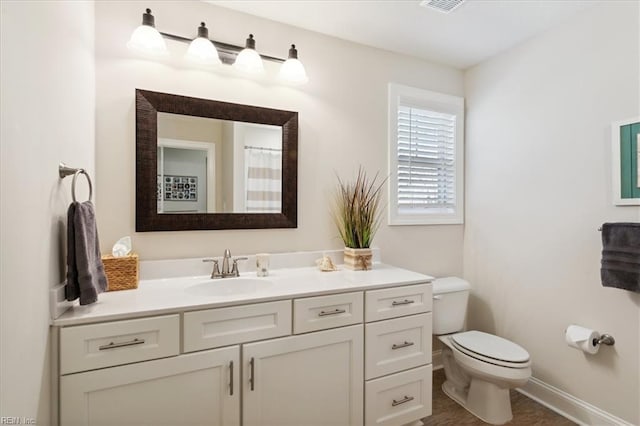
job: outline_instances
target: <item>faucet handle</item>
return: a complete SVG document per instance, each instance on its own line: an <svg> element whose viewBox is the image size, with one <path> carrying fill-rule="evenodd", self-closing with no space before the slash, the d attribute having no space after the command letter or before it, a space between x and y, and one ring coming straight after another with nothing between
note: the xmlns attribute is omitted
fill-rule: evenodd
<svg viewBox="0 0 640 426"><path fill-rule="evenodd" d="M212 262L213 264L213 268L211 274L211 278L217 278L221 276L219 268L219 260L214 258L208 258L201 260L204 262Z"/></svg>
<svg viewBox="0 0 640 426"><path fill-rule="evenodd" d="M233 258L233 263L232 267L231 274L237 277L239 274L237 262L240 260L248 260L248 257L236 257L238 258Z"/></svg>
<svg viewBox="0 0 640 426"><path fill-rule="evenodd" d="M224 257L227 258L231 258L231 254L229 249L225 249L224 253Z"/></svg>

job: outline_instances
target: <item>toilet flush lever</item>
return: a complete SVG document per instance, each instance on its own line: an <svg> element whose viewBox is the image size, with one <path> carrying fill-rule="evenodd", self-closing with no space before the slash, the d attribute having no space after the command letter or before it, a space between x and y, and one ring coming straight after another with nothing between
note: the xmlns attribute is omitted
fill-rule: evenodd
<svg viewBox="0 0 640 426"><path fill-rule="evenodd" d="M438 295L434 295L433 298L433 300L441 300L442 298L442 296Z"/></svg>

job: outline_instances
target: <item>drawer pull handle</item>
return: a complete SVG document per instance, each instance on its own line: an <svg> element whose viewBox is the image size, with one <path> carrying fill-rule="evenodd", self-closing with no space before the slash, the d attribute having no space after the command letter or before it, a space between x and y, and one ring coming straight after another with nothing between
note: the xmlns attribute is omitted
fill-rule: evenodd
<svg viewBox="0 0 640 426"><path fill-rule="evenodd" d="M336 309L332 311L322 311L317 315L321 317L339 314L346 313L346 310L342 309Z"/></svg>
<svg viewBox="0 0 640 426"><path fill-rule="evenodd" d="M394 301L392 302L392 306L399 306L411 304L416 302L413 300L406 299L402 301Z"/></svg>
<svg viewBox="0 0 640 426"><path fill-rule="evenodd" d="M411 401L414 400L414 397L408 396L404 396L404 398L398 401L394 399L392 403L393 408L394 407Z"/></svg>
<svg viewBox="0 0 640 426"><path fill-rule="evenodd" d="M254 386L255 382L254 375L254 367L255 361L253 357L250 360L250 380L249 378L250 386L250 390L253 391L254 391Z"/></svg>
<svg viewBox="0 0 640 426"><path fill-rule="evenodd" d="M109 344L105 345L99 346L99 350L106 350L123 347L138 345L143 344L145 343L145 339L141 339L135 338L134 340L125 342L118 343L110 342Z"/></svg>
<svg viewBox="0 0 640 426"><path fill-rule="evenodd" d="M392 350L400 349L406 347L414 345L414 342L405 341L404 343L400 344L393 344L392 346Z"/></svg>
<svg viewBox="0 0 640 426"><path fill-rule="evenodd" d="M233 372L234 365L233 361L230 361L229 365L230 377L230 381L229 385L230 391L230 396L233 396L234 390L234 370Z"/></svg>

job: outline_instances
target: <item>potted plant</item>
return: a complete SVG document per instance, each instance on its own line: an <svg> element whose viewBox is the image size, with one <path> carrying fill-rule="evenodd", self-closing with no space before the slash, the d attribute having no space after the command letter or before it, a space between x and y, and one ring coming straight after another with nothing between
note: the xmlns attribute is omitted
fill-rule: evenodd
<svg viewBox="0 0 640 426"><path fill-rule="evenodd" d="M345 246L344 253L344 264L346 268L354 270L366 270L371 268L372 262L372 252L370 247L374 236L380 225L381 213L380 202L384 180L378 183L378 172L371 180L360 166L355 182L344 182L338 177L338 187L336 192L333 212L333 218Z"/></svg>

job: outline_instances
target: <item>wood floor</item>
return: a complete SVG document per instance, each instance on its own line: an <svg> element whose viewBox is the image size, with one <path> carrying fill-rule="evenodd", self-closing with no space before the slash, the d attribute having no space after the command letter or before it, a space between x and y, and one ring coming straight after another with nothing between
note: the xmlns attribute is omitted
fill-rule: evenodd
<svg viewBox="0 0 640 426"><path fill-rule="evenodd" d="M445 379L444 370L440 369L433 372L433 415L422 420L426 426L434 426L487 425L468 412L457 403L444 394L441 387ZM532 400L517 392L512 390L511 399L513 418L507 425L518 426L527 426L531 425L540 426L572 426L574 423Z"/></svg>

